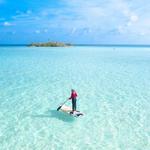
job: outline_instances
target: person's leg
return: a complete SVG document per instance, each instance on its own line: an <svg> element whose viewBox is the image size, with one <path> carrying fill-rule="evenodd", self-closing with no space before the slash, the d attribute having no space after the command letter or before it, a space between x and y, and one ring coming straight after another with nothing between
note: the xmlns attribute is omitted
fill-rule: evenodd
<svg viewBox="0 0 150 150"><path fill-rule="evenodd" d="M72 113L74 109L74 100L72 98Z"/></svg>
<svg viewBox="0 0 150 150"><path fill-rule="evenodd" d="M76 99L74 99L74 111L76 111Z"/></svg>
<svg viewBox="0 0 150 150"><path fill-rule="evenodd" d="M72 99L72 111L76 111L76 99Z"/></svg>

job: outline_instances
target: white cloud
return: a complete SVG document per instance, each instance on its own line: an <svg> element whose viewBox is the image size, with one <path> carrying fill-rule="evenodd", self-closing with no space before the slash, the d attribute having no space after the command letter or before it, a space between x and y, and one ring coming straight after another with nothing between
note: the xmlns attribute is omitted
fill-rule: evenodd
<svg viewBox="0 0 150 150"><path fill-rule="evenodd" d="M71 31L71 34L74 34L75 33L77 29L74 27L73 27Z"/></svg>
<svg viewBox="0 0 150 150"><path fill-rule="evenodd" d="M139 34L143 36L147 34L143 31Z"/></svg>
<svg viewBox="0 0 150 150"><path fill-rule="evenodd" d="M139 19L140 18L136 15L131 15L128 22L127 22L126 26L128 27L132 27L134 24L134 26L138 23Z"/></svg>
<svg viewBox="0 0 150 150"><path fill-rule="evenodd" d="M48 29L44 29L44 33L47 33L48 31Z"/></svg>
<svg viewBox="0 0 150 150"><path fill-rule="evenodd" d="M131 15L130 19L132 23L133 22L137 22L139 19L140 18L136 15Z"/></svg>
<svg viewBox="0 0 150 150"><path fill-rule="evenodd" d="M143 36L150 32L149 29L150 24L148 23L147 18L150 18L150 11L148 8L146 13L143 11L146 6L142 5L138 5L137 3L143 3L139 1L137 2L134 0L131 1L127 0L102 0L104 1L96 0L92 0L94 1L88 0L85 1L81 0L59 0L63 3L63 7L59 8L51 7L50 8L48 4L46 8L41 8L39 12L36 11L36 13L31 10L27 10L24 12L17 11L15 16L13 17L13 21L12 23L22 27L28 27L33 32L37 34L43 33L47 33L49 31L54 32L61 35L62 33L66 32L73 37L73 35L78 36L83 35L81 36L92 35L98 38L102 35L109 37L108 33L110 30L112 35L122 36L131 34L136 35L142 34ZM6 26L10 26L6 22Z"/></svg>
<svg viewBox="0 0 150 150"><path fill-rule="evenodd" d="M48 29L43 29L39 30L40 29L33 31L37 34L44 33L48 33Z"/></svg>
<svg viewBox="0 0 150 150"><path fill-rule="evenodd" d="M6 21L6 22L3 23L4 26L12 26L12 24Z"/></svg>
<svg viewBox="0 0 150 150"><path fill-rule="evenodd" d="M13 36L15 33L16 35L16 31L12 31Z"/></svg>
<svg viewBox="0 0 150 150"><path fill-rule="evenodd" d="M122 34L123 33L125 32L124 27L120 25L118 27L118 32Z"/></svg>
<svg viewBox="0 0 150 150"><path fill-rule="evenodd" d="M31 10L27 10L26 12L27 14L31 14L33 12Z"/></svg>
<svg viewBox="0 0 150 150"><path fill-rule="evenodd" d="M36 35L37 34L41 33L41 31L39 30L35 30Z"/></svg>
<svg viewBox="0 0 150 150"><path fill-rule="evenodd" d="M12 16L12 19L16 20L17 19L23 19L30 18L31 14L32 16L32 11L30 10L28 10L24 12L17 10L16 13L16 15Z"/></svg>

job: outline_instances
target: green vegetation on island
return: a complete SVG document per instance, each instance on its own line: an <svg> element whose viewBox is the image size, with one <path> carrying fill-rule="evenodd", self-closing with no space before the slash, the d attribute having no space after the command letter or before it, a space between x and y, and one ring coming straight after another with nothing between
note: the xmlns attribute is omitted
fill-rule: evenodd
<svg viewBox="0 0 150 150"><path fill-rule="evenodd" d="M33 43L29 44L29 46L34 47L66 47L71 46L73 45L69 43L57 42L44 42L46 43L42 42L44 43L40 42L42 43Z"/></svg>

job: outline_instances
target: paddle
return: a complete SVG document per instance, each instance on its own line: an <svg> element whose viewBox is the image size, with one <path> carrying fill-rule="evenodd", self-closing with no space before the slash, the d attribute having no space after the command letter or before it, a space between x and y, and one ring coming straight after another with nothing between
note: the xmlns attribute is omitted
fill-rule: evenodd
<svg viewBox="0 0 150 150"><path fill-rule="evenodd" d="M68 101L68 99L60 105L57 109L58 112L64 104Z"/></svg>

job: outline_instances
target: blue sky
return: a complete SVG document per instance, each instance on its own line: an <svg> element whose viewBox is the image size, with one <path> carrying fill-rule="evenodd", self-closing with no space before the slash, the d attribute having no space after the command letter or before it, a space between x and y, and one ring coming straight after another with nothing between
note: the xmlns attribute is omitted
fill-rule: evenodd
<svg viewBox="0 0 150 150"><path fill-rule="evenodd" d="M150 44L150 4L149 0L84 0L20 0L0 0L0 44L16 44L47 41L49 40L54 41L61 41L82 44L80 43L89 44Z"/></svg>

